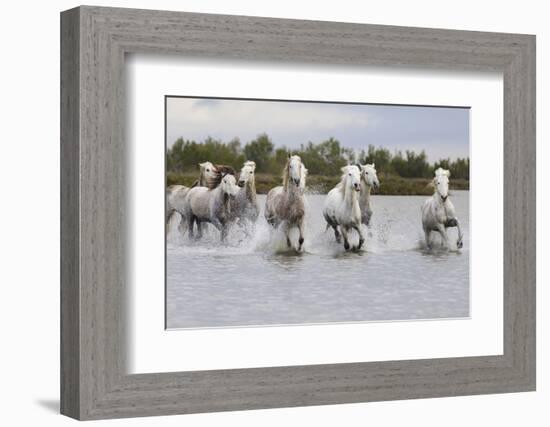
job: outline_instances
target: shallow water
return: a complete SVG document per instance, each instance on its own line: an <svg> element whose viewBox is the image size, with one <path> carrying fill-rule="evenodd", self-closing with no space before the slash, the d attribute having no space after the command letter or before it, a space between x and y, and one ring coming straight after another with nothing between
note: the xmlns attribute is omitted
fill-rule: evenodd
<svg viewBox="0 0 550 427"><path fill-rule="evenodd" d="M425 196L373 196L374 212L371 225L367 232L366 246L362 252L345 252L342 245L337 245L331 230L325 232L325 224L321 214L324 195L307 195L307 221L305 251L301 254L287 250L282 232L272 231L263 218L264 197L259 195L262 212L252 236L248 237L239 229L232 230L225 245L220 244L218 231L210 226L201 241L192 241L178 232L176 224L172 223L167 241L167 266L166 303L168 328L226 327L240 326L400 320L467 317L469 312L469 191L454 191L451 195L464 235L464 248L456 250L456 228L447 229L452 247L450 251L439 249L425 250L420 211ZM439 242L439 236L433 233L434 242ZM358 239L353 231L353 242Z"/></svg>

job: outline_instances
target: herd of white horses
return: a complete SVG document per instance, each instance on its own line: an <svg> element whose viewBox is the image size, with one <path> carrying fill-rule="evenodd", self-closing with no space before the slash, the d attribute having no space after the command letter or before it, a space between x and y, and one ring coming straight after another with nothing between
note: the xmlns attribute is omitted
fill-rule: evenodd
<svg viewBox="0 0 550 427"><path fill-rule="evenodd" d="M187 231L190 238L201 239L203 232L203 224L210 223L220 231L222 241L226 240L229 229L234 225L242 227L248 234L258 219L260 211L255 186L255 162L246 160L238 176L233 168L208 162L201 163L199 179L192 187L173 185L167 188L167 207L166 212L167 230L173 215L180 214L179 230L183 233ZM366 240L362 225L369 225L373 212L370 198L372 189L380 185L374 164L351 164L343 167L341 180L326 196L323 209L323 216L327 224L327 230L332 228L337 242L343 242L345 250L360 250ZM298 155L289 156L283 171L282 185L271 189L267 195L264 212L265 218L272 227L282 229L285 234L287 246L301 252L304 246L306 209L305 196L307 170ZM434 194L426 200L421 209L421 218L427 247L432 248L431 232L439 232L443 246L450 247L446 229L455 226L458 231L457 248L463 247L463 234L452 203L449 197L449 171L438 167L433 178ZM354 229L359 235L358 245L351 247L349 236ZM289 231L297 227L299 234L297 244L292 245Z"/></svg>

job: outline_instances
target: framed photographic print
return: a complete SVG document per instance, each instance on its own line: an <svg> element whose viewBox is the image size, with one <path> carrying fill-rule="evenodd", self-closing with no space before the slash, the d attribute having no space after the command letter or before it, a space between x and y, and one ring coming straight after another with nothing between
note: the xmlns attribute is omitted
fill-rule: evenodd
<svg viewBox="0 0 550 427"><path fill-rule="evenodd" d="M61 412L76 419L96 419L535 390L535 36L94 7L83 6L61 13L62 227L61 340Z"/></svg>
<svg viewBox="0 0 550 427"><path fill-rule="evenodd" d="M204 98L166 96L167 185L166 320L168 328L226 327L469 317L469 107L380 105L326 102ZM435 216L440 209L444 217L440 234Z"/></svg>

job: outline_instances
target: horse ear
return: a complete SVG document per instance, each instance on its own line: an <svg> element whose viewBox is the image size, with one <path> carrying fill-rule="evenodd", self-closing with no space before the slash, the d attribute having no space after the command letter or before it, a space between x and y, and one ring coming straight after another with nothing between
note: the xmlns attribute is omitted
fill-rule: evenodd
<svg viewBox="0 0 550 427"><path fill-rule="evenodd" d="M451 175L449 170L445 170L444 173L447 177L451 177L449 176Z"/></svg>
<svg viewBox="0 0 550 427"><path fill-rule="evenodd" d="M375 168L375 164L373 161L372 166L374 168Z"/></svg>

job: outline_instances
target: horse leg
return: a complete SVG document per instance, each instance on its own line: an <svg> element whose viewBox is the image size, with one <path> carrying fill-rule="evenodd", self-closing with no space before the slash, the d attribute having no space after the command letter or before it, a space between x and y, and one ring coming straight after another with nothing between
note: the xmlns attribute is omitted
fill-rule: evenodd
<svg viewBox="0 0 550 427"><path fill-rule="evenodd" d="M168 235L170 231L170 229L172 213L170 213L166 215L166 220L165 229L166 235Z"/></svg>
<svg viewBox="0 0 550 427"><path fill-rule="evenodd" d="M457 230L458 231L457 248L460 249L463 247L463 236L459 221L455 218Z"/></svg>
<svg viewBox="0 0 550 427"><path fill-rule="evenodd" d="M358 233L359 235L359 243L357 247L357 250L360 250L363 244L364 244L365 238L361 229L360 225L355 224L353 227Z"/></svg>
<svg viewBox="0 0 550 427"><path fill-rule="evenodd" d="M182 235L182 237L185 233L185 224L186 220L184 216L180 214L180 221L178 226L178 230Z"/></svg>
<svg viewBox="0 0 550 427"><path fill-rule="evenodd" d="M350 249L350 247L348 239L348 228L346 227L341 227L341 232L344 239L344 247L346 251Z"/></svg>
<svg viewBox="0 0 550 427"><path fill-rule="evenodd" d="M169 227L171 222L172 216L174 214L175 210L173 209L169 209L168 211L167 209L166 219L166 223L167 231L169 231Z"/></svg>
<svg viewBox="0 0 550 427"><path fill-rule="evenodd" d="M448 248L449 248L448 241L448 237L446 231L446 229L444 225L438 222L437 227L442 239L442 245L443 245Z"/></svg>
<svg viewBox="0 0 550 427"><path fill-rule="evenodd" d="M292 244L290 238L290 226L287 222L283 222L281 229L283 231L285 235L287 247L290 248L288 249L292 248Z"/></svg>
<svg viewBox="0 0 550 427"><path fill-rule="evenodd" d="M201 221L197 218L196 217L197 229L197 239L202 239L203 235L203 227Z"/></svg>
<svg viewBox="0 0 550 427"><path fill-rule="evenodd" d="M339 232L337 223L327 215L325 213L324 217L327 223L327 226L325 231L332 227L334 231L335 239L337 243L341 243L341 237L340 232Z"/></svg>
<svg viewBox="0 0 550 427"><path fill-rule="evenodd" d="M287 225L285 225L285 230L284 230L286 238L287 247L290 248L292 247L292 244L290 238L290 227L287 223Z"/></svg>
<svg viewBox="0 0 550 427"><path fill-rule="evenodd" d="M332 226L334 230L335 238L337 243L341 243L341 235L338 229L338 226L336 225L332 225Z"/></svg>
<svg viewBox="0 0 550 427"><path fill-rule="evenodd" d="M365 214L365 218L364 223L367 227L370 227L370 220L372 215L372 211L368 210L367 210Z"/></svg>
<svg viewBox="0 0 550 427"><path fill-rule="evenodd" d="M191 215L189 219L188 226L188 230L189 236L190 238L194 238L194 223L196 219L197 218L193 215Z"/></svg>
<svg viewBox="0 0 550 427"><path fill-rule="evenodd" d="M300 251L302 250L302 246L304 242L304 223L303 219L299 222L298 226L299 230L299 241L298 239L299 246L298 250Z"/></svg>
<svg viewBox="0 0 550 427"><path fill-rule="evenodd" d="M426 246L429 249L431 249L430 237L431 231L428 229L424 229L425 234Z"/></svg>
<svg viewBox="0 0 550 427"><path fill-rule="evenodd" d="M218 219L216 219L211 221L212 225L213 225L220 231L221 235L221 242L225 242L227 235L227 223L223 222L223 223Z"/></svg>

